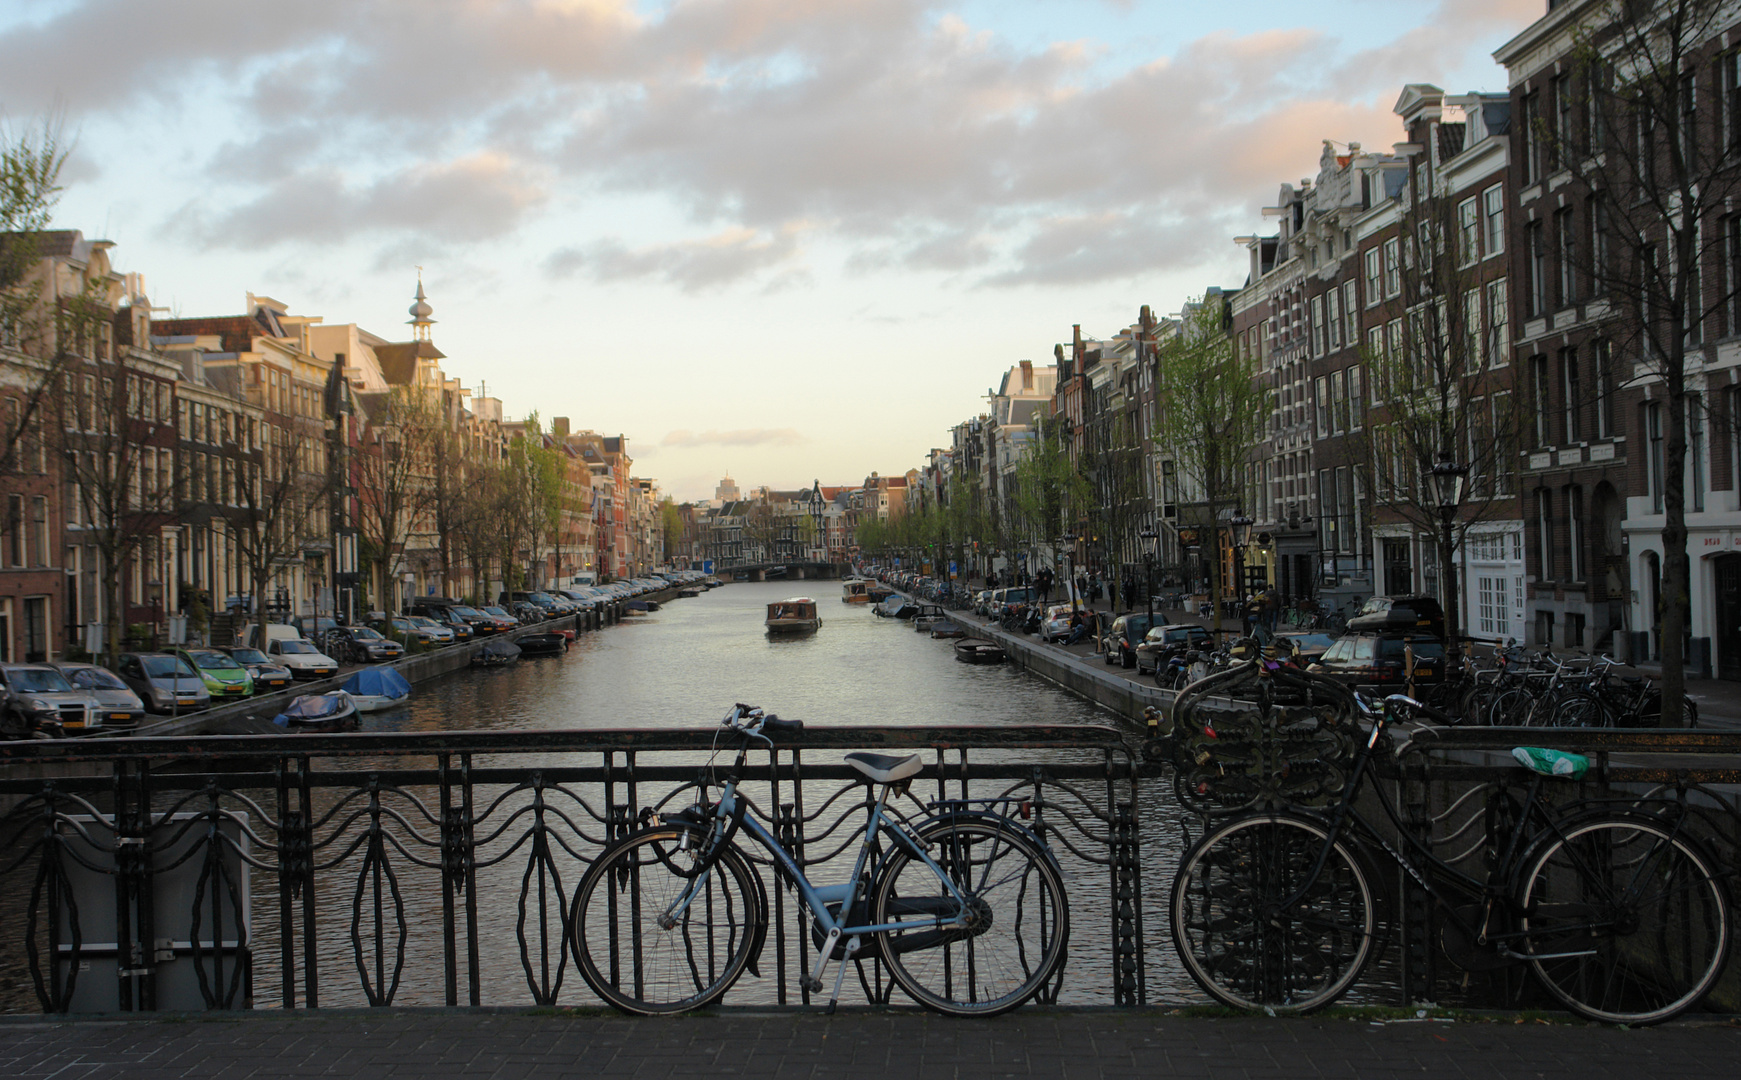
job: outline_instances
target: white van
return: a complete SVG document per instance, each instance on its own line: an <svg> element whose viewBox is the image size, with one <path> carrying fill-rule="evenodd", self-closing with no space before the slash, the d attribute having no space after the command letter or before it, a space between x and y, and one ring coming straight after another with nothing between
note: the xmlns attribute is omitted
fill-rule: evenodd
<svg viewBox="0 0 1741 1080"><path fill-rule="evenodd" d="M571 578L571 585L578 588L593 586L597 584L597 574L590 572L575 573Z"/></svg>
<svg viewBox="0 0 1741 1080"><path fill-rule="evenodd" d="M265 626L267 643L282 640L301 640L301 635L297 628L289 624L269 623ZM268 646L259 644L258 639L260 627L258 623L250 622L244 629L241 644L246 647L256 648L269 652Z"/></svg>

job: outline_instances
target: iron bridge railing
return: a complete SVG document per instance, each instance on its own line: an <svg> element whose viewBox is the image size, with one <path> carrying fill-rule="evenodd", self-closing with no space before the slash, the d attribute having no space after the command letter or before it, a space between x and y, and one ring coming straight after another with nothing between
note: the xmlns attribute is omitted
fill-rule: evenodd
<svg viewBox="0 0 1741 1080"><path fill-rule="evenodd" d="M0 1009L66 1012L413 1004L594 1005L565 944L571 890L600 849L660 809L680 809L695 800L714 733L701 729L394 733L129 739L0 744ZM872 790L839 759L847 749L924 749L929 760L906 799L1016 797L1026 802L1030 827L1052 846L1067 877L1073 928L1069 963L1042 999L1134 1006L1148 1001L1137 813L1141 765L1114 728L1076 726L814 727L770 753L755 753L744 787L753 810L817 882L846 875ZM750 849L773 897L771 978L741 980L726 1002L810 1001L795 977L814 955L808 915L778 884L762 852ZM873 959L858 964L857 979L867 1001L887 1002L893 985Z"/></svg>

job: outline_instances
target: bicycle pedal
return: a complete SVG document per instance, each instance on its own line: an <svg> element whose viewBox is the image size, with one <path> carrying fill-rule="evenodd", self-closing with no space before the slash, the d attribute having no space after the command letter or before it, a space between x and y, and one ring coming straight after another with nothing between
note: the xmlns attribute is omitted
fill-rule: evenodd
<svg viewBox="0 0 1741 1080"><path fill-rule="evenodd" d="M806 975L800 977L800 990L813 993L820 993L823 989L823 983L821 979Z"/></svg>

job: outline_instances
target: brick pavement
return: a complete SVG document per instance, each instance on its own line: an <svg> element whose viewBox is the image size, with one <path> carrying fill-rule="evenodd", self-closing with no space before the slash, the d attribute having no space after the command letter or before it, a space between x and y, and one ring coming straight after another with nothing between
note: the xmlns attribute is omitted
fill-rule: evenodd
<svg viewBox="0 0 1741 1080"><path fill-rule="evenodd" d="M813 1012L724 1012L652 1021L605 1014L537 1015L507 1011L381 1010L165 1021L0 1021L0 1075L23 1080L172 1080L243 1080L255 1077L472 1077L489 1080L595 1076L635 1078L742 1076L789 1080L987 1080L1002 1077L1114 1078L1155 1076L1214 1079L1419 1076L1495 1080L1547 1077L1620 1078L1734 1075L1741 1066L1741 1026L1731 1021L1684 1023L1642 1031L1503 1021L1372 1023L1362 1019L1211 1019L1142 1012L1027 1010L992 1020L960 1021L909 1011L849 1011L830 1019Z"/></svg>

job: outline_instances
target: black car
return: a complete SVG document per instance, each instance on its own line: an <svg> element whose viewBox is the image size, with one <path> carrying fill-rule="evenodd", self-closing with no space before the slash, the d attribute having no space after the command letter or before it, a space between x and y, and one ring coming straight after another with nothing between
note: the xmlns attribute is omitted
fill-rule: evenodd
<svg viewBox="0 0 1741 1080"><path fill-rule="evenodd" d="M1441 683L1446 677L1446 660L1443 638L1408 627L1392 627L1383 629L1352 630L1332 644L1308 670L1327 675L1349 684L1394 689L1403 687L1409 680L1408 664L1413 661L1413 681L1419 686Z"/></svg>
<svg viewBox="0 0 1741 1080"><path fill-rule="evenodd" d="M324 650L327 654L343 661L358 663L377 663L396 660L404 655L403 645L366 626L338 626L328 631L324 639Z"/></svg>
<svg viewBox="0 0 1741 1080"><path fill-rule="evenodd" d="M1346 626L1351 631L1371 631L1408 629L1421 632L1443 639L1446 628L1444 612L1438 601L1430 596L1410 595L1397 597L1375 596L1367 600Z"/></svg>
<svg viewBox="0 0 1741 1080"><path fill-rule="evenodd" d="M1212 635L1208 629L1198 624L1166 624L1151 628L1136 649L1136 665L1140 674L1153 674L1165 667L1169 659L1176 653L1211 648Z"/></svg>
<svg viewBox="0 0 1741 1080"><path fill-rule="evenodd" d="M1131 668L1137 665L1136 650L1153 624L1154 617L1145 612L1138 612L1119 616L1113 620L1101 640L1100 644L1106 665L1117 663L1121 668Z"/></svg>

